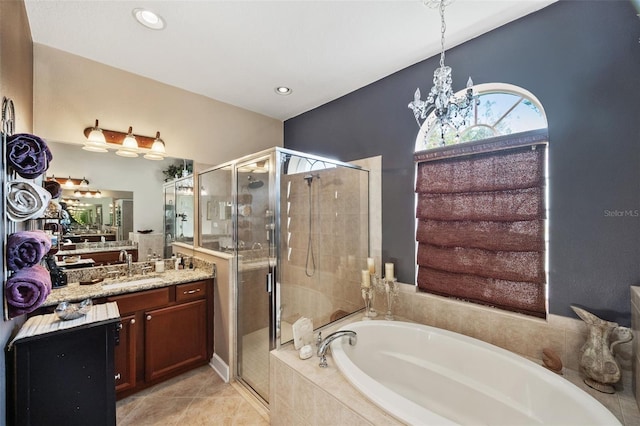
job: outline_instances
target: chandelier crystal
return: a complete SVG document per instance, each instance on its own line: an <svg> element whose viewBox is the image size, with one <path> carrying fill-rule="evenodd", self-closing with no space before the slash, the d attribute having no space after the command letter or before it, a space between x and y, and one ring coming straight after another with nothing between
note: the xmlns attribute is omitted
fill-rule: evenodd
<svg viewBox="0 0 640 426"><path fill-rule="evenodd" d="M413 112L418 126L421 128L430 113L434 112L436 122L440 129L440 145L445 146L445 135L447 128L454 128L457 135L461 127L465 125L468 116L472 109L471 107L478 102L477 97L473 90L473 80L469 77L464 95L455 97L452 87L452 72L451 67L445 65L445 34L446 26L444 16L445 5L451 4L449 0L424 0L425 5L432 7L439 7L441 22L441 44L440 67L434 71L433 86L426 99L422 101L419 87L415 92L414 99L408 106Z"/></svg>

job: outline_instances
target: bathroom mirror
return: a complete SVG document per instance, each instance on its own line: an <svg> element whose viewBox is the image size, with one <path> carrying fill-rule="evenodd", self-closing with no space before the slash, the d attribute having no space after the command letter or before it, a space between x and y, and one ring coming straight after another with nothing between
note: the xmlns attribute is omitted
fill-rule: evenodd
<svg viewBox="0 0 640 426"><path fill-rule="evenodd" d="M118 208L119 200L133 200L133 193L130 191L116 191L105 189L100 189L100 197L88 197L74 194L74 191L64 189L60 201L69 214L71 223L66 227L67 233L74 236L83 235L95 235L100 234L105 235L114 234L114 238L118 234L122 234L117 228L122 225L118 223L118 213L116 209ZM131 209L133 206L133 201L131 201Z"/></svg>
<svg viewBox="0 0 640 426"><path fill-rule="evenodd" d="M169 158L159 161L153 161L142 158L126 158L117 156L112 150L106 153L96 153L83 150L81 145L47 141L54 157L46 176L65 177L69 176L83 178L89 181L88 189L101 191L103 198L126 199L132 200L132 231L150 230L154 233L163 233L164 222L163 211L164 207L163 190L167 177L164 172L172 166L182 168L184 159ZM91 212L83 215L95 225L100 218L103 225L114 223L115 218L111 217L108 205L104 202L98 203L95 198L91 198L84 204L92 204ZM102 204L102 211L100 215L98 205ZM127 232L123 232L123 237L128 238Z"/></svg>

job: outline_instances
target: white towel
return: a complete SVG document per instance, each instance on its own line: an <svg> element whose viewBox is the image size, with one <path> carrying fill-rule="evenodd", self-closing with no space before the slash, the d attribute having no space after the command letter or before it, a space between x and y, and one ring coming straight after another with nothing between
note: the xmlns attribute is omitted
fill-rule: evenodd
<svg viewBox="0 0 640 426"><path fill-rule="evenodd" d="M31 182L27 181L16 180L9 183L9 187L7 201L7 214L11 220L18 222L42 216L47 208L51 199L51 194L44 188Z"/></svg>

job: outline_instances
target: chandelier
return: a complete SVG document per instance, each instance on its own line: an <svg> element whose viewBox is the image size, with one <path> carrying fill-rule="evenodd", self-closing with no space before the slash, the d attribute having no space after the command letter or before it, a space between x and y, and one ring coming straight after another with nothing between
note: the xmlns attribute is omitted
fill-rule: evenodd
<svg viewBox="0 0 640 426"><path fill-rule="evenodd" d="M422 126L430 113L434 111L435 121L440 127L440 145L445 146L445 132L447 128L453 128L458 136L459 129L464 125L473 105L478 102L477 96L473 91L473 82L470 76L467 82L466 91L464 95L456 97L452 89L451 67L445 65L445 34L446 26L444 16L444 7L452 2L449 0L423 0L425 5L432 7L439 7L441 22L441 50L439 68L434 71L433 86L426 99L422 101L419 87L415 92L414 99L408 106L413 111L418 127Z"/></svg>

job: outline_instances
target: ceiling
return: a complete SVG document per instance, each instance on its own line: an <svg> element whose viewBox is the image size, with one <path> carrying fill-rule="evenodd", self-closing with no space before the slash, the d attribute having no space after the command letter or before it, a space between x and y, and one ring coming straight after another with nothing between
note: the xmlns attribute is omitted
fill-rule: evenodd
<svg viewBox="0 0 640 426"><path fill-rule="evenodd" d="M427 7L419 0L355 1L257 1L165 0L161 1L25 0L33 41L227 103L282 120L293 117L337 98L438 53L440 49L440 21L437 9ZM445 9L447 49L551 4L556 0L456 0ZM166 28L160 31L147 29L134 20L132 10L137 7L147 8L162 16L167 23ZM278 86L288 86L294 91L288 96L277 95L274 89ZM415 84L427 85L431 83L430 75Z"/></svg>

